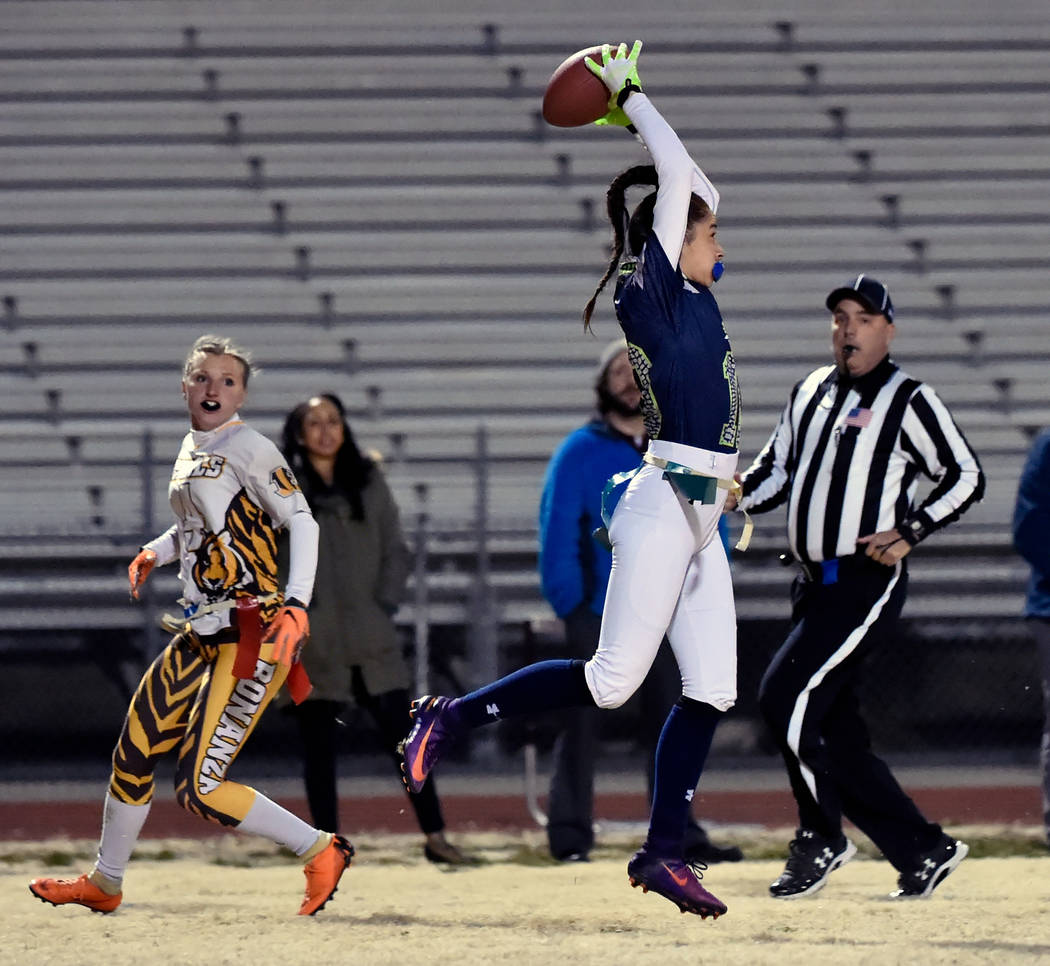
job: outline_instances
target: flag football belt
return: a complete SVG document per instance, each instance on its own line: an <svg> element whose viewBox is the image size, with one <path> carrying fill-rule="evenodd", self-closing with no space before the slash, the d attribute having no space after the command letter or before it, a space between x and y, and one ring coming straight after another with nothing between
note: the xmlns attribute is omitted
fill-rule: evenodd
<svg viewBox="0 0 1050 966"><path fill-rule="evenodd" d="M664 470L663 478L669 482L679 493L691 503L711 504L715 502L718 489L724 489L735 495L739 499L742 494L742 487L736 480L709 476L685 465L658 457L647 451L643 456L643 461ZM744 552L748 548L754 527L751 516L743 510L745 521L742 533L734 549Z"/></svg>
<svg viewBox="0 0 1050 966"><path fill-rule="evenodd" d="M189 622L193 617L236 610L231 623L236 629L237 651L233 668L234 677L240 679L250 679L254 677L262 640L263 627L260 612L261 605L281 600L283 595L275 592L261 597L247 596L201 604L190 602L183 598L178 601L183 606L184 622L166 614L162 620L162 626L171 631L195 634ZM296 659L289 669L286 685L290 695L297 705L313 690L308 675L300 660Z"/></svg>
<svg viewBox="0 0 1050 966"><path fill-rule="evenodd" d="M658 457L647 451L643 456L644 462L664 470L663 476L677 492L690 502L710 505L716 502L718 489L725 489L739 497L741 493L741 485L734 480L709 476L684 465ZM641 470L640 466L631 470L616 474L607 481L602 493L602 519L606 526L595 531L593 536L606 546L610 546L607 531L612 515L608 499L618 487L631 480ZM735 548L743 552L748 548L754 527L750 515L744 510L745 525Z"/></svg>
<svg viewBox="0 0 1050 966"><path fill-rule="evenodd" d="M238 602L242 600L247 601L254 601L259 605L265 605L280 599L281 595L277 592L259 597L230 598L205 604L206 603L191 602L183 598L178 599L178 603L182 606L183 614L186 619L192 619L196 617L214 613L221 613L238 607Z"/></svg>

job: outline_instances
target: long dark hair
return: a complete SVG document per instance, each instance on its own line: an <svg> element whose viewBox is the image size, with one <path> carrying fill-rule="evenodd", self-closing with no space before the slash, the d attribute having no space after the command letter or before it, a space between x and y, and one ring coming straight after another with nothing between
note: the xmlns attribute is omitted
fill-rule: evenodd
<svg viewBox="0 0 1050 966"><path fill-rule="evenodd" d="M626 199L628 188L641 185L659 186L658 175L654 165L636 165L625 170L615 177L606 191L606 208L613 231L612 254L606 270L583 311L584 328L589 331L591 317L598 297L617 268L625 250L625 224L626 228L626 249L629 254L640 254L653 229L654 212L657 195L655 190L645 196L628 218ZM690 197L685 240L690 238L694 225L711 214L711 210L704 200L694 194Z"/></svg>
<svg viewBox="0 0 1050 966"><path fill-rule="evenodd" d="M334 468L333 488L342 492L349 500L353 519L364 520L362 492L370 479L375 467L374 461L360 452L347 420L345 407L339 397L330 393L321 393L297 405L287 416L282 431L281 450L296 476L310 505L313 509L317 495L329 489L315 470L301 441L302 429L305 418L316 398L326 400L336 408L343 425L344 441L336 456Z"/></svg>

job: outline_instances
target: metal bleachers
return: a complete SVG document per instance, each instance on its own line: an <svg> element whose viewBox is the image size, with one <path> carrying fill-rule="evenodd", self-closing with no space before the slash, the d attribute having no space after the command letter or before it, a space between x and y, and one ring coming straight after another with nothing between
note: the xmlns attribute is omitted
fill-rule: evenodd
<svg viewBox="0 0 1050 966"><path fill-rule="evenodd" d="M435 527L477 529L479 426L487 427L488 473L484 501L494 526L531 537L540 482L549 450L589 411L594 358L617 330L606 298L600 302L592 336L583 334L578 315L604 267L609 242L602 195L611 175L645 153L618 130L548 128L537 115L545 78L568 52L595 42L594 22L611 38L634 35L637 14L616 4L557 5L462 2L449 11L413 3L411 31L396 11L307 0L292 6L80 0L0 4L0 326L0 445L5 453L0 539L21 547L24 535L139 538L144 513L163 520L166 468L185 428L177 384L182 353L202 331L229 332L253 349L263 371L251 387L246 413L260 430L275 437L289 407L317 390L342 394L360 442L385 454L390 479L407 513L424 505ZM1008 511L1029 435L1047 421L1045 283L1048 265L1050 30L1040 4L1019 2L1009 12L963 3L948 18L919 4L879 4L865 12L804 0L790 16L756 0L743 0L730 10L703 13L661 2L646 9L646 85L723 193L719 225L729 268L717 294L737 356L744 402L742 459L749 459L766 438L794 381L829 357L824 292L859 270L878 273L893 291L900 326L894 352L907 369L937 387L987 464L989 497L953 530L943 578L912 594L929 613L957 606L971 576L994 573L1000 609L1015 607L1022 578L1008 557ZM763 592L783 575L763 567L779 545L778 522L763 523L753 563L740 566L742 613L764 613ZM519 569L500 578L523 610L540 607L533 577ZM151 499L142 494L143 431L153 438ZM859 26L882 38L876 51L854 42Z"/></svg>

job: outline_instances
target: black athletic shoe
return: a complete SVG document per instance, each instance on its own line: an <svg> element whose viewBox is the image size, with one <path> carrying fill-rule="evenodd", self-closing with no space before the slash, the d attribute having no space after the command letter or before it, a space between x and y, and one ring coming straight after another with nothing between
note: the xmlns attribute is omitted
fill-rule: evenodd
<svg viewBox="0 0 1050 966"><path fill-rule="evenodd" d="M799 829L790 844L790 853L784 872L768 887L773 898L792 899L815 893L824 886L830 873L850 860L856 853L856 846L843 835L837 840L827 839L810 830Z"/></svg>
<svg viewBox="0 0 1050 966"><path fill-rule="evenodd" d="M558 861L564 863L586 863L590 862L589 853L585 851L567 852L553 857Z"/></svg>
<svg viewBox="0 0 1050 966"><path fill-rule="evenodd" d="M919 856L916 868L910 872L900 874L898 878L898 889L889 895L891 899L928 898L936 887L955 869L968 854L969 848L964 842L956 840L945 834L934 848Z"/></svg>

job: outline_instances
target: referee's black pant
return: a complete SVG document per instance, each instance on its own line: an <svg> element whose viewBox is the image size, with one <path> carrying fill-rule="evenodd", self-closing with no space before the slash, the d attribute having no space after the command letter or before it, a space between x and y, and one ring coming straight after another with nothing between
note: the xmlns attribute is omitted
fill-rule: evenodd
<svg viewBox="0 0 1050 966"><path fill-rule="evenodd" d="M792 629L774 657L760 684L760 708L781 749L798 809L800 827L832 839L841 836L843 815L865 833L899 871L911 870L918 854L934 847L943 833L939 825L927 821L893 776L886 764L872 752L869 731L859 712L858 688L865 656L885 638L900 614L906 594L907 572L904 560L891 569L860 554L839 560L835 581L825 584L819 565L795 580L792 589Z"/></svg>

